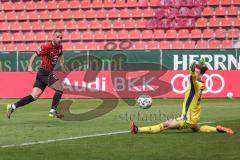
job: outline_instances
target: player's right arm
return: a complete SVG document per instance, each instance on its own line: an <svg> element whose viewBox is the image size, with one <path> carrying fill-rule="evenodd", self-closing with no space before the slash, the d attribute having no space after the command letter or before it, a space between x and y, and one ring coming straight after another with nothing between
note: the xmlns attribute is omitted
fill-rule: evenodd
<svg viewBox="0 0 240 160"><path fill-rule="evenodd" d="M196 73L195 75L196 62L193 62L190 67L191 71L191 77L190 78L191 84L194 84L196 81Z"/></svg>
<svg viewBox="0 0 240 160"><path fill-rule="evenodd" d="M29 72L33 73L34 71L32 67L32 66L34 62L34 61L38 55L35 53L31 56L28 67L28 72Z"/></svg>

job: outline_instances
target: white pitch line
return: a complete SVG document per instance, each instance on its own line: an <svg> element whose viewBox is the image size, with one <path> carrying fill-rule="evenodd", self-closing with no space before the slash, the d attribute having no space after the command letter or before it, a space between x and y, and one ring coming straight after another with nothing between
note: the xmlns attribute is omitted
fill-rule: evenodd
<svg viewBox="0 0 240 160"><path fill-rule="evenodd" d="M114 135L126 133L128 133L131 131L117 131L119 132L115 132L105 133L97 134L82 136L75 137L71 137L56 139L52 139L44 141L27 142L25 143L18 144L14 144L4 145L0 146L0 148L8 148L17 147L33 145L40 144L44 144L56 142L63 141L71 140L82 139L96 137L106 136L110 135ZM198 124L206 124L215 123L214 121L210 121L208 122L203 122Z"/></svg>
<svg viewBox="0 0 240 160"><path fill-rule="evenodd" d="M88 135L84 136L72 137L57 139L48 140L44 141L40 141L30 142L19 144L14 144L4 145L0 146L2 148L8 148L15 147L26 146L38 144L44 144L56 142L63 141L71 140L80 139L95 137L106 136L110 135L114 135L126 133L128 133L131 131L120 131L118 132L114 132L106 133L98 134Z"/></svg>

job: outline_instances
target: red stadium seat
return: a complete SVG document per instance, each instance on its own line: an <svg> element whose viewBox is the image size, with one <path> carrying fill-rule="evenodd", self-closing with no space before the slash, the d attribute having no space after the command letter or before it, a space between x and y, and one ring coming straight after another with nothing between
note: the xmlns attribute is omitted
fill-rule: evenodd
<svg viewBox="0 0 240 160"><path fill-rule="evenodd" d="M6 11L10 11L14 10L14 3L11 1L6 1L1 3L3 3L3 10Z"/></svg>
<svg viewBox="0 0 240 160"><path fill-rule="evenodd" d="M95 42L87 42L86 45L87 45L87 49L90 50L98 50L98 44Z"/></svg>
<svg viewBox="0 0 240 160"><path fill-rule="evenodd" d="M212 7L208 7L204 8L204 9L202 13L203 16L213 16L214 15L214 11Z"/></svg>
<svg viewBox="0 0 240 160"><path fill-rule="evenodd" d="M116 8L123 8L127 5L126 4L125 0L116 0Z"/></svg>
<svg viewBox="0 0 240 160"><path fill-rule="evenodd" d="M149 8L145 9L144 9L143 13L143 17L153 17L155 15L155 11L153 9Z"/></svg>
<svg viewBox="0 0 240 160"><path fill-rule="evenodd" d="M133 30L131 31L130 31L129 35L129 39L137 39L137 40L141 38L140 35L141 37L141 32L138 30Z"/></svg>
<svg viewBox="0 0 240 160"><path fill-rule="evenodd" d="M46 41L47 40L47 36L46 33L41 31L42 32L37 32L36 35L36 41Z"/></svg>
<svg viewBox="0 0 240 160"><path fill-rule="evenodd" d="M12 41L12 37L13 38L11 33L9 32L3 32L2 35L2 40L3 42L7 42Z"/></svg>
<svg viewBox="0 0 240 160"><path fill-rule="evenodd" d="M228 6L228 10L227 15L232 16L237 16L239 11L238 8L239 7L233 6L229 7Z"/></svg>
<svg viewBox="0 0 240 160"><path fill-rule="evenodd" d="M225 29L219 28L217 30L216 28L215 34L216 38L217 38L221 39L219 38L224 39L227 37L227 31Z"/></svg>
<svg viewBox="0 0 240 160"><path fill-rule="evenodd" d="M182 29L178 31L178 39L188 39L190 37L189 34L189 30L185 29Z"/></svg>
<svg viewBox="0 0 240 160"><path fill-rule="evenodd" d="M47 4L47 9L50 10L56 10L56 9L58 6L57 1L53 0L52 1L48 1Z"/></svg>
<svg viewBox="0 0 240 160"><path fill-rule="evenodd" d="M33 43L29 43L28 46L28 51L36 51L38 48L38 43L34 42Z"/></svg>
<svg viewBox="0 0 240 160"><path fill-rule="evenodd" d="M27 51L28 49L26 43L16 43L16 50L19 51Z"/></svg>
<svg viewBox="0 0 240 160"><path fill-rule="evenodd" d="M134 29L135 27L135 21L132 19L129 19L125 20L125 24L124 22L125 26L125 29Z"/></svg>
<svg viewBox="0 0 240 160"><path fill-rule="evenodd" d="M100 21L99 21L95 19L96 20L90 21L90 29L92 30L96 29L95 30L101 29L101 25Z"/></svg>
<svg viewBox="0 0 240 160"><path fill-rule="evenodd" d="M0 43L0 51L5 51L5 45L2 43Z"/></svg>
<svg viewBox="0 0 240 160"><path fill-rule="evenodd" d="M138 42L134 42L133 45L132 49L137 50L142 50L146 49L146 43L142 41L136 41ZM131 49L131 48L130 47L130 49Z"/></svg>
<svg viewBox="0 0 240 160"><path fill-rule="evenodd" d="M45 10L47 5L46 2L47 1L42 0L40 1L36 1L36 9L39 10Z"/></svg>
<svg viewBox="0 0 240 160"><path fill-rule="evenodd" d="M59 9L68 9L69 8L69 4L68 1L64 0L60 0L58 6Z"/></svg>
<svg viewBox="0 0 240 160"><path fill-rule="evenodd" d="M107 20L103 20L102 23L102 29L111 29L112 27L112 22L110 20L106 19Z"/></svg>
<svg viewBox="0 0 240 160"><path fill-rule="evenodd" d="M86 32L85 30L82 34L81 39L84 40L93 40L94 39L93 36L93 32L92 32L88 30Z"/></svg>
<svg viewBox="0 0 240 160"><path fill-rule="evenodd" d="M63 50L66 51L70 51L74 50L74 46L73 46L72 42L66 42L64 43L63 44Z"/></svg>
<svg viewBox="0 0 240 160"><path fill-rule="evenodd" d="M227 35L227 37L233 39L231 38L236 39L240 37L239 34L239 29L229 29Z"/></svg>
<svg viewBox="0 0 240 160"><path fill-rule="evenodd" d="M36 11L30 11L28 12L27 13L29 21L30 20L38 20L38 15Z"/></svg>
<svg viewBox="0 0 240 160"><path fill-rule="evenodd" d="M48 20L49 18L50 12L49 14L48 10L43 10L45 11L39 11L39 19L42 20Z"/></svg>
<svg viewBox="0 0 240 160"><path fill-rule="evenodd" d="M136 8L137 9L133 9L132 12L132 17L135 18L141 18L143 15L142 9Z"/></svg>
<svg viewBox="0 0 240 160"><path fill-rule="evenodd" d="M9 22L10 30L13 31L17 31L21 30L21 26L19 22L17 21L15 22Z"/></svg>
<svg viewBox="0 0 240 160"><path fill-rule="evenodd" d="M87 47L85 43L83 42L77 42L75 43L74 43L76 51L77 50L87 50Z"/></svg>
<svg viewBox="0 0 240 160"><path fill-rule="evenodd" d="M9 23L5 22L0 22L0 31L5 31L9 30Z"/></svg>
<svg viewBox="0 0 240 160"><path fill-rule="evenodd" d="M6 43L5 46L5 50L8 51L16 51L16 48L14 43Z"/></svg>
<svg viewBox="0 0 240 160"><path fill-rule="evenodd" d="M55 24L55 29L58 30L64 30L65 28L65 24L63 20L58 20L60 21L56 21Z"/></svg>
<svg viewBox="0 0 240 160"><path fill-rule="evenodd" d="M153 7L159 7L160 3L160 0L150 0L150 6Z"/></svg>
<svg viewBox="0 0 240 160"><path fill-rule="evenodd" d="M23 22L22 21L21 27L22 25L21 29L22 27L22 31L30 31L32 28L31 23L27 21Z"/></svg>
<svg viewBox="0 0 240 160"><path fill-rule="evenodd" d="M116 29L122 29L124 24L124 22L122 20L118 19L114 21L113 24L113 28Z"/></svg>
<svg viewBox="0 0 240 160"><path fill-rule="evenodd" d="M195 49L195 44L196 46L195 41L191 40L188 41L185 41L184 46L183 48L186 49Z"/></svg>
<svg viewBox="0 0 240 160"><path fill-rule="evenodd" d="M164 39L165 37L165 35L164 30L159 29L155 29L157 30L154 30L154 33L153 38L156 39Z"/></svg>
<svg viewBox="0 0 240 160"><path fill-rule="evenodd" d="M0 21L5 21L5 12L1 11L0 12Z"/></svg>
<svg viewBox="0 0 240 160"><path fill-rule="evenodd" d="M128 36L129 34L127 30L122 30L118 32L118 38L119 40L128 39Z"/></svg>
<svg viewBox="0 0 240 160"><path fill-rule="evenodd" d="M148 0L138 0L138 7L143 8L149 7L148 6Z"/></svg>
<svg viewBox="0 0 240 160"><path fill-rule="evenodd" d="M233 46L233 44L231 40L223 40L222 43L222 48L232 48Z"/></svg>
<svg viewBox="0 0 240 160"><path fill-rule="evenodd" d="M215 15L218 16L225 16L227 12L226 13L226 8L224 7L217 7L215 10Z"/></svg>
<svg viewBox="0 0 240 160"><path fill-rule="evenodd" d="M233 26L236 27L240 27L240 17L238 17L236 18L235 19L233 23Z"/></svg>
<svg viewBox="0 0 240 160"><path fill-rule="evenodd" d="M102 8L103 5L102 0L93 0L92 4L92 8L97 9Z"/></svg>
<svg viewBox="0 0 240 160"><path fill-rule="evenodd" d="M69 8L74 9L79 9L81 5L80 4L79 0L71 0L69 6Z"/></svg>
<svg viewBox="0 0 240 160"><path fill-rule="evenodd" d="M206 28L207 27L207 23L208 19L204 18L200 18L196 20L198 21L197 22L196 26L199 28Z"/></svg>
<svg viewBox="0 0 240 160"><path fill-rule="evenodd" d="M159 49L159 45L158 41L148 41L146 47L146 49Z"/></svg>
<svg viewBox="0 0 240 160"><path fill-rule="evenodd" d="M209 0L208 3L208 5L213 6L218 6L219 4L219 0Z"/></svg>
<svg viewBox="0 0 240 160"><path fill-rule="evenodd" d="M219 27L220 23L220 20L217 18L210 18L209 21L209 27Z"/></svg>
<svg viewBox="0 0 240 160"><path fill-rule="evenodd" d="M22 12L17 12L17 19L18 21L27 20L28 19L27 14L25 11L20 11Z"/></svg>
<svg viewBox="0 0 240 160"><path fill-rule="evenodd" d="M91 1L87 0L82 0L81 5L82 10L83 9L87 9L91 8Z"/></svg>
<svg viewBox="0 0 240 160"><path fill-rule="evenodd" d="M66 29L69 30L76 30L77 28L76 24L77 26L76 21L72 20L69 21L65 21L66 25Z"/></svg>
<svg viewBox="0 0 240 160"><path fill-rule="evenodd" d="M27 41L31 42L35 41L35 36L34 32L30 31L32 32L26 32L25 37L25 41Z"/></svg>
<svg viewBox="0 0 240 160"><path fill-rule="evenodd" d="M107 32L106 35L106 39L109 40L116 40L117 38L117 32L113 30L111 30Z"/></svg>
<svg viewBox="0 0 240 160"><path fill-rule="evenodd" d="M104 0L104 4L103 7L106 8L113 8L114 6L114 1L112 0Z"/></svg>
<svg viewBox="0 0 240 160"><path fill-rule="evenodd" d="M199 40L198 42L197 40L196 48L199 49L207 49L208 47L207 41L203 40Z"/></svg>
<svg viewBox="0 0 240 160"><path fill-rule="evenodd" d="M114 8L115 9L110 9L108 12L108 18L118 18L119 16L119 10Z"/></svg>
<svg viewBox="0 0 240 160"><path fill-rule="evenodd" d="M94 40L104 40L105 38L105 32L101 30L97 31L94 33Z"/></svg>
<svg viewBox="0 0 240 160"><path fill-rule="evenodd" d="M202 38L202 34L200 29L195 29L191 30L191 38L193 39L197 39Z"/></svg>
<svg viewBox="0 0 240 160"><path fill-rule="evenodd" d="M80 40L81 39L81 35L79 31L73 31L70 35L70 40L72 41L76 40Z"/></svg>
<svg viewBox="0 0 240 160"><path fill-rule="evenodd" d="M62 40L67 41L65 40L69 40L69 32L67 31L63 31L62 34Z"/></svg>
<svg viewBox="0 0 240 160"><path fill-rule="evenodd" d="M72 16L72 11L70 10L63 10L65 11L61 11L63 12L62 17L64 20L68 20L72 19L73 15Z"/></svg>
<svg viewBox="0 0 240 160"><path fill-rule="evenodd" d="M209 43L210 46L208 46L212 49L216 49L220 48L220 41L218 40L214 40L210 41L210 45Z"/></svg>
<svg viewBox="0 0 240 160"><path fill-rule="evenodd" d="M42 30L42 22L40 21L36 21L32 22L32 30Z"/></svg>
<svg viewBox="0 0 240 160"><path fill-rule="evenodd" d="M211 29L204 29L203 34L203 38L205 39L209 39L214 37L214 31Z"/></svg>
<svg viewBox="0 0 240 160"><path fill-rule="evenodd" d="M173 41L172 44L172 49L183 49L183 42L181 41Z"/></svg>
<svg viewBox="0 0 240 160"><path fill-rule="evenodd" d="M25 9L25 4L22 3L22 1L16 1L18 2L14 2L14 10L17 11L21 11Z"/></svg>
<svg viewBox="0 0 240 160"><path fill-rule="evenodd" d="M21 31L13 33L13 41L18 41L16 42L24 41L25 38L23 33Z"/></svg>
<svg viewBox="0 0 240 160"><path fill-rule="evenodd" d="M166 33L166 38L169 39L176 39L177 35L177 31L175 30L169 29L171 30L167 30Z"/></svg>
<svg viewBox="0 0 240 160"><path fill-rule="evenodd" d="M44 30L54 30L55 28L52 21L50 20L46 21L45 22L44 20L43 25Z"/></svg>
<svg viewBox="0 0 240 160"><path fill-rule="evenodd" d="M35 10L36 8L36 3L33 1L27 1L25 2L26 6L25 4L25 8L28 12L28 10ZM21 2L21 5L23 5L23 2Z"/></svg>
<svg viewBox="0 0 240 160"><path fill-rule="evenodd" d="M91 9L92 10L87 10L85 13L85 18L88 19L94 19L96 16L95 10Z"/></svg>
<svg viewBox="0 0 240 160"><path fill-rule="evenodd" d="M16 12L12 11L4 13L6 14L6 17L9 22L10 21L16 20Z"/></svg>
<svg viewBox="0 0 240 160"><path fill-rule="evenodd" d="M232 0L221 0L221 5L227 6L232 4Z"/></svg>
<svg viewBox="0 0 240 160"><path fill-rule="evenodd" d="M137 21L137 28L139 29L146 28L147 22L147 20L145 19L141 19Z"/></svg>
<svg viewBox="0 0 240 160"><path fill-rule="evenodd" d="M120 10L120 18L129 18L131 16L131 12L130 9L125 8L125 9Z"/></svg>
<svg viewBox="0 0 240 160"><path fill-rule="evenodd" d="M107 11L104 9L99 9L101 10L97 10L96 13L96 17L99 19L103 19L107 18Z"/></svg>
<svg viewBox="0 0 240 160"><path fill-rule="evenodd" d="M62 18L62 14L61 11L57 10L53 10L55 11L51 11L51 19L54 20L58 20Z"/></svg>
<svg viewBox="0 0 240 160"><path fill-rule="evenodd" d="M148 39L152 39L153 38L153 34L152 30L144 30L142 33L142 39L145 39L143 40Z"/></svg>
<svg viewBox="0 0 240 160"><path fill-rule="evenodd" d="M51 31L49 32L47 32L47 40L50 41L53 39L53 32Z"/></svg>
<svg viewBox="0 0 240 160"><path fill-rule="evenodd" d="M170 49L171 47L170 46L170 42L168 41L160 41L160 45L159 43L160 47L160 49Z"/></svg>
<svg viewBox="0 0 240 160"><path fill-rule="evenodd" d="M73 18L76 19L83 19L84 17L84 11L82 10L75 10L71 11L73 12Z"/></svg>
<svg viewBox="0 0 240 160"><path fill-rule="evenodd" d="M137 4L137 0L127 0L127 6L128 8L132 8L137 7L138 3Z"/></svg>
<svg viewBox="0 0 240 160"><path fill-rule="evenodd" d="M232 27L234 23L233 19L228 17L224 18L223 17L221 24L222 27Z"/></svg>
<svg viewBox="0 0 240 160"><path fill-rule="evenodd" d="M236 5L240 5L240 1L238 0L233 0L233 4Z"/></svg>
<svg viewBox="0 0 240 160"><path fill-rule="evenodd" d="M77 23L77 29L83 30L88 29L88 22L85 20L79 20Z"/></svg>

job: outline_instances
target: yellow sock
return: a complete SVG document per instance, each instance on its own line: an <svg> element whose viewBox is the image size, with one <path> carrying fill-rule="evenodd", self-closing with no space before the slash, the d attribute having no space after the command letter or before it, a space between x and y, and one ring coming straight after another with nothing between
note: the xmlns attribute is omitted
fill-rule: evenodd
<svg viewBox="0 0 240 160"><path fill-rule="evenodd" d="M151 126L150 126L138 128L140 133L157 133L162 131L163 130L164 130L163 124L162 123L157 125Z"/></svg>
<svg viewBox="0 0 240 160"><path fill-rule="evenodd" d="M200 127L200 132L217 132L216 127L214 127L205 125Z"/></svg>

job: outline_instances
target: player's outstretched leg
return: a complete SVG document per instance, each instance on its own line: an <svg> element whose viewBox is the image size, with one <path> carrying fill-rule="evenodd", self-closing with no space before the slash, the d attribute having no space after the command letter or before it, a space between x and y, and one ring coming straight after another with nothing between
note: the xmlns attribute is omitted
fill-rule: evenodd
<svg viewBox="0 0 240 160"><path fill-rule="evenodd" d="M134 122L130 122L130 129L131 133L135 134L140 133L158 133L164 130L169 129L179 129L180 127L180 126L179 122L175 119L171 119L157 125L142 127L137 127Z"/></svg>
<svg viewBox="0 0 240 160"><path fill-rule="evenodd" d="M15 103L13 104L8 104L7 107L7 116L10 120L11 115L14 111L14 110L18 108L26 105L34 101L42 94L42 90L38 88L34 87L36 88L33 88L32 93L29 95L21 99Z"/></svg>
<svg viewBox="0 0 240 160"><path fill-rule="evenodd" d="M203 125L202 127L201 125L199 131L202 132L207 132L208 133L213 132L217 132L230 134L234 134L234 131L232 129L224 127L220 125L218 125L215 127L210 126L206 125Z"/></svg>

